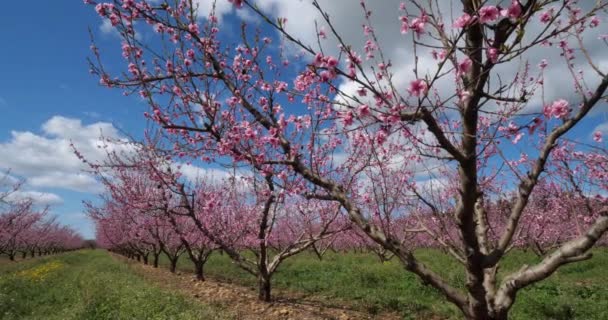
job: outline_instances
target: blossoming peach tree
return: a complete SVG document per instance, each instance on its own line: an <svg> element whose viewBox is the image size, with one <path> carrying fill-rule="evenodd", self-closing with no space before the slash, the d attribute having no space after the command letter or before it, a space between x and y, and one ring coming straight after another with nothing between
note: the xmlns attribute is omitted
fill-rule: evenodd
<svg viewBox="0 0 608 320"><path fill-rule="evenodd" d="M260 300L271 301L271 278L285 260L310 248L316 243L333 237L350 228L350 224L341 214L337 203L329 205L324 201L275 191L271 175L230 176L226 178L200 176L193 181L183 176L183 165L171 160L157 143L140 144L123 141L125 147L119 151L107 149L107 158L100 162L90 162L77 151L77 155L88 165L105 186L101 204L85 203L89 214L96 223L99 243L107 248L148 263L148 256L151 251L157 261L157 247L166 254L171 264L170 272L175 272L178 259L185 252L193 263L198 280L204 280L203 267L213 251L220 249L229 256L236 265L258 279ZM121 142L115 140L113 147Z"/></svg>
<svg viewBox="0 0 608 320"><path fill-rule="evenodd" d="M82 248L84 240L76 231L66 226L62 226L57 222L55 217L50 216L48 207L39 207L32 198L18 196L24 182L11 177L9 170L0 176L0 254L5 254L11 261L15 261L17 254L21 254L22 259L26 258L28 254L32 257L36 255L51 254Z"/></svg>
<svg viewBox="0 0 608 320"><path fill-rule="evenodd" d="M405 269L439 291L469 319L506 319L520 289L547 278L563 265L590 258L589 251L608 229L606 194L608 190L608 159L602 133L585 130L581 124L606 109L608 79L605 61L599 53L608 38L599 26L606 15L607 1L535 0L492 1L472 0L453 1L413 0L395 4L394 26L385 29L387 18L374 16L376 3L350 1L347 5L361 8L360 31L354 39L334 21L340 17L327 11L328 2L313 0L307 2L317 18L310 26L313 41L290 28L291 20L273 15L264 1L230 0L239 14L225 17L199 10L196 1L157 1L117 0L112 3L87 2L120 33L127 72L112 74L102 60L102 49L92 46L91 70L104 86L139 95L150 105L144 116L160 126L174 146L174 157L206 162L227 160L267 177L269 194L284 192L339 205L361 234L393 254ZM553 243L550 253L543 253L541 261L497 278L497 271L504 257L522 234L536 235L548 225L556 230L577 224L578 231ZM416 257L414 241L406 241L409 234L422 232L462 264L467 280L462 289L437 274ZM572 213L572 206L552 202L553 214L568 223L538 219L543 194L565 189L547 186L566 186L572 198L587 207L583 216ZM400 35L404 46L387 50L386 33ZM404 228L393 225L413 213L422 218Z"/></svg>

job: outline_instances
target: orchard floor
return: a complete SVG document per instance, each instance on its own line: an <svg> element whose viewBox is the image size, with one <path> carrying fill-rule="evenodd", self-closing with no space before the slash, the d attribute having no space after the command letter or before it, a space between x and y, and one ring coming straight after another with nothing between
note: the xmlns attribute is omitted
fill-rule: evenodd
<svg viewBox="0 0 608 320"><path fill-rule="evenodd" d="M149 282L160 284L166 289L186 293L190 296L198 299L203 303L224 307L230 311L229 317L234 319L253 320L263 319L276 320L284 319L295 320L309 320L326 319L349 320L380 319L393 320L402 319L397 313L384 312L380 314L370 314L366 312L355 310L345 302L340 303L336 300L332 303L304 294L281 289L274 293L275 297L272 303L265 303L258 300L255 288L213 279L207 279L203 282L195 280L190 272L179 272L172 274L165 268L156 268L133 261L120 256L115 256L130 265Z"/></svg>
<svg viewBox="0 0 608 320"><path fill-rule="evenodd" d="M165 290L154 284L146 281L129 266L111 257L107 252L99 250L82 250L80 251L13 262L0 261L0 319L12 320L23 319L41 320L124 319L231 319L223 316L226 312L220 308L202 304L182 294Z"/></svg>
<svg viewBox="0 0 608 320"><path fill-rule="evenodd" d="M288 259L280 267L273 279L273 296L279 300L291 300L295 297L317 306L336 307L359 311L378 319L390 319L396 316L402 319L462 319L455 307L445 302L438 292L422 283L413 275L404 271L400 264L394 260L382 263L373 255L366 253L334 253L328 252L320 262L313 253L305 253ZM594 250L594 257L590 260L565 266L547 279L521 291L511 312L511 319L525 320L532 319L569 319L608 320L608 247ZM225 285L229 283L250 289L251 295L255 294L256 279L233 264L226 255L213 254L205 267L206 276ZM455 286L463 288L465 280L463 268L452 259L435 250L417 250L417 257ZM522 265L538 263L538 259L532 252L512 251L501 265L499 277L519 269ZM193 271L190 261L184 254L178 264L178 270L189 277ZM167 270L167 259L160 261Z"/></svg>
<svg viewBox="0 0 608 320"><path fill-rule="evenodd" d="M190 264L185 256L180 260L178 274L168 273L164 259L161 268L156 269L119 256L112 256L103 250L83 250L66 254L30 259L16 263L0 260L0 319L295 319L460 319L459 315L453 307L443 302L439 294L403 271L397 262L380 263L371 255L354 253L338 254L328 253L321 262L313 254L305 254L286 261L281 267L273 280L275 301L270 304L256 302L255 279L232 264L225 255L214 254L206 266L207 281L202 283L193 280ZM513 319L608 319L608 249L597 249L592 260L564 267L550 278L521 292L511 315ZM462 270L441 253L429 250L416 252L420 258L454 285L462 287L464 280ZM516 269L524 263L534 263L536 258L531 254L519 251L511 254L503 265L503 273Z"/></svg>

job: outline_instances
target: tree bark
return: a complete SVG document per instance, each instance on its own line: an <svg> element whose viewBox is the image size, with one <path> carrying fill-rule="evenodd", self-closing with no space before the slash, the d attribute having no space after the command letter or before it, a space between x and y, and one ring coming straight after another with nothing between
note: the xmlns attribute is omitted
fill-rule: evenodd
<svg viewBox="0 0 608 320"><path fill-rule="evenodd" d="M199 281L205 281L203 269L204 267L204 263L202 262L196 262L194 263L195 269L196 279Z"/></svg>
<svg viewBox="0 0 608 320"><path fill-rule="evenodd" d="M176 258L170 258L170 271L171 273L175 273L176 271L176 267L178 259Z"/></svg>
<svg viewBox="0 0 608 320"><path fill-rule="evenodd" d="M260 274L258 277L259 287L259 294L258 299L267 302L271 302L271 281L269 276Z"/></svg>
<svg viewBox="0 0 608 320"><path fill-rule="evenodd" d="M160 253L154 253L153 262L153 264L154 268L158 268L159 264L159 259Z"/></svg>

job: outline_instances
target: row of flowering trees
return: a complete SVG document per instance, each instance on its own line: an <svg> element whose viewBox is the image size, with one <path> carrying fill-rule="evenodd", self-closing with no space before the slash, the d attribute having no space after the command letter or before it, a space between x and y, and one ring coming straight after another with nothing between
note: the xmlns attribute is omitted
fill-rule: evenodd
<svg viewBox="0 0 608 320"><path fill-rule="evenodd" d="M270 301L271 295L271 277L284 260L312 247L316 242L334 237L350 226L341 214L337 205L326 205L317 200L277 191L270 175L233 176L229 179L207 179L203 175L196 181L189 181L182 176L179 166L175 166L159 149L151 145L132 144L129 153L108 152L107 160L101 163L89 163L106 188L100 204L86 204L90 215L97 225L97 244L147 263L151 254L154 266L158 267L159 254L164 253L169 259L171 272L175 272L178 259L183 255L187 256L193 264L197 279L204 280L204 266L213 251L219 249L230 257L235 264L258 279L260 300Z"/></svg>
<svg viewBox="0 0 608 320"><path fill-rule="evenodd" d="M182 167L171 161L167 151L153 144L113 141L113 145L126 144L127 148L108 152L105 161L92 163L77 153L87 163L105 185L105 191L99 204L86 203L89 215L96 223L98 245L158 268L161 253L168 258L170 271L175 274L178 260L184 255L191 261L197 280L204 280L204 265L214 251L226 253L236 265L259 279L259 298L266 301L271 299L271 277L282 262L289 257L304 251L313 252L321 260L326 252L372 252L383 262L394 258L394 253L379 245L353 226L337 205L282 192L274 192L266 175L261 182L256 177L233 174L222 177L201 176L193 182L183 176ZM436 211L440 207L450 205L442 202L445 196L435 198L432 206L415 206L418 200L412 201L412 194L404 193L393 186L398 173L391 170L386 176L375 176L369 180L359 204L369 218L385 233L398 240L401 244L416 248L437 248L460 260L457 225L453 215ZM561 185L547 178L536 188L522 219L522 224L508 250L515 248L534 251L541 258L564 243L581 237L597 218L595 211L601 211L606 202L602 197L585 195L574 177L570 177L569 184ZM484 211L488 229L488 241L495 242L499 240L497 231L503 229L508 221L508 212L517 200L512 193L499 198L486 201L477 208ZM608 245L608 237L603 237L597 244ZM441 192L455 192L446 187Z"/></svg>
<svg viewBox="0 0 608 320"><path fill-rule="evenodd" d="M57 253L82 247L83 240L77 232L69 227L61 225L48 215L48 208L41 209L36 207L32 199L23 199L10 196L19 190L21 183L10 183L8 173L0 179L0 186L7 187L0 191L0 254L7 255L12 262L19 254L24 260L28 255L32 257Z"/></svg>
<svg viewBox="0 0 608 320"><path fill-rule="evenodd" d="M120 33L126 71L113 74L103 61L102 49L92 46L91 72L99 76L102 85L140 96L151 108L143 115L163 129L163 138L172 148L162 155L155 143L140 148L138 161L113 160L106 166L114 169L106 181L109 194L98 214L108 224L162 216L185 248L189 236L201 236L226 252L240 266L260 278L261 297L268 300L270 290L265 288L273 272L283 259L309 248L320 254L327 248L360 241L386 257L394 256L404 268L441 293L469 319L506 319L520 289L549 277L563 265L591 258L590 249L602 240L608 226L608 155L601 131L589 131L595 115L606 111L608 72L602 52L608 38L599 28L608 8L606 1L505 0L409 1L398 4L360 1L351 3L361 9L359 34L341 27L339 12L328 12L331 2L311 0L309 6L316 18L307 34L291 28L289 19L273 15L269 1L230 0L235 9L247 11L223 20L213 10L201 13L194 0L168 1L116 0L111 3L87 2ZM186 184L177 169L168 170L179 161L227 163L245 173L226 181ZM420 260L414 250L421 245L439 247L461 264L466 275L464 286L455 286ZM506 254L515 247L531 248L542 257L539 262L497 277L497 273ZM393 4L394 26L387 28L390 19L375 16L375 10ZM122 179L142 181L141 190L153 189L127 199L134 187ZM387 34L402 34L402 47L382 42ZM238 17L243 17L239 36L227 24ZM130 218L110 218L112 212L130 211ZM114 230L134 231L129 226L102 229L109 233Z"/></svg>

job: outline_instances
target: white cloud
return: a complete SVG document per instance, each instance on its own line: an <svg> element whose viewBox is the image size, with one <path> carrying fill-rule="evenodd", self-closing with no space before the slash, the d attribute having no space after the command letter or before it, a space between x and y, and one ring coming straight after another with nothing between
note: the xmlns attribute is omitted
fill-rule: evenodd
<svg viewBox="0 0 608 320"><path fill-rule="evenodd" d="M59 196L53 193L33 191L24 191L20 190L10 194L5 199L10 202L16 201L14 202L30 199L37 205L57 205L63 203L63 199Z"/></svg>
<svg viewBox="0 0 608 320"><path fill-rule="evenodd" d="M95 193L103 191L103 189L99 183L91 176L87 174L81 173L51 172L50 172L42 176L34 176L27 181L29 185L36 187L53 187L67 189L75 191Z"/></svg>
<svg viewBox="0 0 608 320"><path fill-rule="evenodd" d="M99 160L104 158L106 154L99 139L100 135L110 138L119 138L118 132L112 124L104 122L83 125L80 120L58 116L54 116L42 125L42 135L27 131L12 131L10 140L0 143L0 152L3 156L0 160L0 169L10 169L13 174L21 176L27 179L29 184L38 187L55 187L84 192L96 192L100 190L100 184L91 176L81 171L87 167L76 157L70 143L72 143L88 160Z"/></svg>
<svg viewBox="0 0 608 320"><path fill-rule="evenodd" d="M197 14L200 18L204 18L208 17L212 10L215 4L215 15L220 18L225 15L230 13L233 9L233 4L225 0L216 1L214 0L195 0L194 2L198 9Z"/></svg>
<svg viewBox="0 0 608 320"><path fill-rule="evenodd" d="M112 25L109 19L104 19L103 18L102 23L99 27L99 29L103 34L108 35L120 36L116 28L113 26Z"/></svg>
<svg viewBox="0 0 608 320"><path fill-rule="evenodd" d="M229 177L230 174L226 171L222 169L210 168L203 168L190 164L174 163L174 168L178 169L182 174L185 178L191 182L195 182L201 179L206 180L218 181Z"/></svg>

